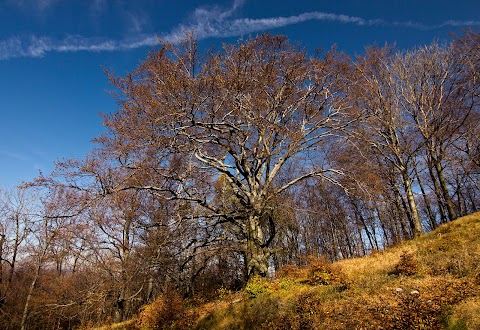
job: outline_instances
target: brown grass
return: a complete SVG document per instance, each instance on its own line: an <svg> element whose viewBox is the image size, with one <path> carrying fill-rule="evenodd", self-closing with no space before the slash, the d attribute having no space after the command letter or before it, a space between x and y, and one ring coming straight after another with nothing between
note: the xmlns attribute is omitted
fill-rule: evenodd
<svg viewBox="0 0 480 330"><path fill-rule="evenodd" d="M283 267L278 273L278 277L270 280L256 279L249 284L243 293L222 295L222 299L197 307L193 307L184 312L193 319L188 328L193 329L306 329L346 329L447 329L451 330L480 329L480 213L476 213L440 227L436 230L419 238L362 258L347 260L331 264L322 259L311 259L308 266L300 268L289 266Z"/></svg>

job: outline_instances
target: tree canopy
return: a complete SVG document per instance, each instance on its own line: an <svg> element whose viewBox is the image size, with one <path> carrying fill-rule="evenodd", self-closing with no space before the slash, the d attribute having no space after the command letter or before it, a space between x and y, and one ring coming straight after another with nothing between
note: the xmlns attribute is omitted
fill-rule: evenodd
<svg viewBox="0 0 480 330"><path fill-rule="evenodd" d="M149 190L167 199L194 203L200 206L197 216L232 225L240 232L249 274L266 274L268 269L268 248L275 234L275 224L272 203L276 197L299 182L314 177L328 177L328 172L337 172L325 163L325 157L331 137L348 124L349 108L343 103L342 78L349 67L338 54L330 52L323 58L313 58L281 36L263 35L236 45L225 45L221 51L212 51L200 57L194 38L188 38L178 45L165 43L160 50L151 54L135 72L121 78L110 75L111 83L119 89L120 110L104 120L109 132L98 140L106 152L119 158L126 179L111 190L134 189ZM220 178L237 202L235 207L227 207L216 197L215 184Z"/></svg>

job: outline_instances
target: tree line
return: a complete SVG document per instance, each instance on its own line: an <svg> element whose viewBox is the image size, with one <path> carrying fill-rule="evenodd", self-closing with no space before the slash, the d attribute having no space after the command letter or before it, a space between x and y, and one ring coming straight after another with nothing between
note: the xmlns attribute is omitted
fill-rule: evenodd
<svg viewBox="0 0 480 330"><path fill-rule="evenodd" d="M434 43L411 50L371 47L355 59L335 49L312 56L283 36L262 35L201 53L192 34L176 44L163 42L158 50L153 50L137 69L121 78L107 71L119 109L103 118L107 132L96 138L97 147L84 158L58 161L53 172L13 191L2 191L0 210L0 324L3 329L71 328L127 319L159 295L174 290L187 297L210 299L221 289L238 290L253 276L269 276L286 264L303 265L308 256L323 256L331 260L361 256L416 236L480 208L480 83L480 34L469 31L445 45Z"/></svg>

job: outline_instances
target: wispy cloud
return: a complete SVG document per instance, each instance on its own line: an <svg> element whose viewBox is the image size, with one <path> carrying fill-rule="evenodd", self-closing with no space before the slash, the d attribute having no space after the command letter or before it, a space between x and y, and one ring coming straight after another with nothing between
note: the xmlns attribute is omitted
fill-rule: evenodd
<svg viewBox="0 0 480 330"><path fill-rule="evenodd" d="M45 37L39 37L33 36L26 38L16 37L12 37L6 40L0 41L0 60L4 60L12 58L25 57L42 57L51 52L96 52L115 51L133 49L148 46L153 46L159 43L156 35L149 35L132 39L118 41L106 39L94 38L87 38L80 36L69 36L60 41Z"/></svg>
<svg viewBox="0 0 480 330"><path fill-rule="evenodd" d="M52 7L57 4L60 0L6 0L6 4L22 9L20 10L25 10L32 11L37 14L41 14L47 9Z"/></svg>
<svg viewBox="0 0 480 330"><path fill-rule="evenodd" d="M198 8L193 11L188 23L181 24L169 32L157 34L162 40L175 41L183 37L186 31L194 31L198 39L239 36L251 33L270 30L310 21L320 21L361 26L375 26L398 27L422 30L433 30L448 27L459 27L480 26L480 21L473 21L449 20L436 25L427 25L420 22L405 21L401 22L391 22L380 19L370 19L354 16L316 11L303 13L298 15L263 18L256 19L235 17L244 0L235 0L230 8L215 7L205 8ZM58 40L47 37L32 36L27 38L15 37L0 41L0 60L19 57L41 57L50 52L94 52L115 51L139 48L158 44L157 35L139 35L135 39L115 40L96 38L87 38L80 36L68 36L62 40ZM52 3L57 0L43 0L45 4ZM100 0L96 3L105 3Z"/></svg>
<svg viewBox="0 0 480 330"><path fill-rule="evenodd" d="M205 11L196 11L192 23L180 26L169 34L165 36L168 39L174 39L180 37L185 31L194 30L198 38L221 37L227 37L236 36L293 25L313 20L336 22L345 24L364 25L383 25L386 23L382 20L368 20L360 17L321 12L309 12L298 15L283 17L262 18L258 19L242 18L231 19L232 11L226 12L220 15L214 11L207 12Z"/></svg>
<svg viewBox="0 0 480 330"><path fill-rule="evenodd" d="M137 33L141 33L143 30L144 26L148 24L148 19L146 15L142 15L130 13L128 13L127 16L129 22L130 30L131 31Z"/></svg>

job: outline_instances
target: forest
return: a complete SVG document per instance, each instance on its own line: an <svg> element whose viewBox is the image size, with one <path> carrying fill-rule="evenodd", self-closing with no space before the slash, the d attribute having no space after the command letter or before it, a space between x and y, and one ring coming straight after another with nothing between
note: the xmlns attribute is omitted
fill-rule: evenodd
<svg viewBox="0 0 480 330"><path fill-rule="evenodd" d="M353 57L336 49L311 54L283 36L261 35L201 52L192 33L177 43L161 42L135 70L122 77L106 69L119 110L102 116L106 132L95 138L96 148L83 158L58 160L53 171L14 189L0 191L0 329L66 329L83 328L129 319L162 294L174 291L178 296L206 300L214 298L223 290L238 291L254 278L272 277L285 265L303 266L312 256L334 261L364 256L424 234L461 216L480 211L480 34L468 30L445 45L436 42L409 50L399 50L392 46L367 46L364 54Z"/></svg>

